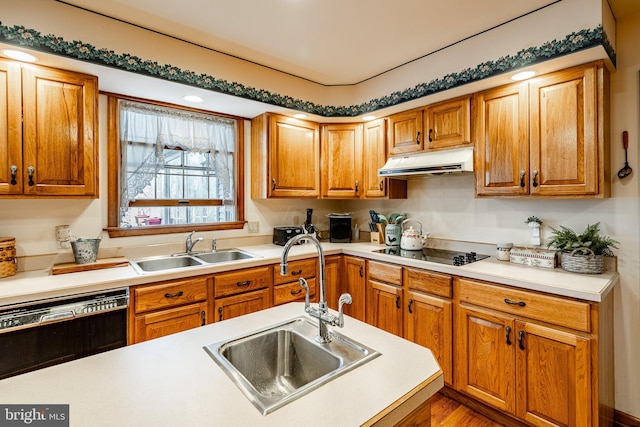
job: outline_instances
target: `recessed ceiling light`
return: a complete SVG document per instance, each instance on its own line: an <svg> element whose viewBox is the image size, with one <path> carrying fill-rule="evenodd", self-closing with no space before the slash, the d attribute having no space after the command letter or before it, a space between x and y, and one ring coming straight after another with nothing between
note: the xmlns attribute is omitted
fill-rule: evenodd
<svg viewBox="0 0 640 427"><path fill-rule="evenodd" d="M525 80L534 76L537 73L534 71L525 71L514 74L511 77L512 80L517 81Z"/></svg>
<svg viewBox="0 0 640 427"><path fill-rule="evenodd" d="M183 96L183 98L185 101L192 102L203 102L203 98L193 95L185 95L187 96Z"/></svg>
<svg viewBox="0 0 640 427"><path fill-rule="evenodd" d="M307 118L307 115L302 113L297 113L293 115L293 117L299 119L303 119Z"/></svg>
<svg viewBox="0 0 640 427"><path fill-rule="evenodd" d="M27 62L33 62L38 61L36 57L28 53L20 51L8 49L4 49L6 50L3 50L3 54L8 57L17 60Z"/></svg>
<svg viewBox="0 0 640 427"><path fill-rule="evenodd" d="M365 115L367 116L363 116L362 119L364 121L370 121L375 119L376 117L372 115Z"/></svg>

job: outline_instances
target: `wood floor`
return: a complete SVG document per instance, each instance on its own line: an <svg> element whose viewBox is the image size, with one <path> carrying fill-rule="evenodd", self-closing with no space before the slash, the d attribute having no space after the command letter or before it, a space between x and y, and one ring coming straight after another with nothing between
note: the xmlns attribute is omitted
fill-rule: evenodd
<svg viewBox="0 0 640 427"><path fill-rule="evenodd" d="M463 426L468 427L502 427L504 424L498 424L458 402L439 393L432 397L431 412L431 426L436 427L440 426L445 427Z"/></svg>

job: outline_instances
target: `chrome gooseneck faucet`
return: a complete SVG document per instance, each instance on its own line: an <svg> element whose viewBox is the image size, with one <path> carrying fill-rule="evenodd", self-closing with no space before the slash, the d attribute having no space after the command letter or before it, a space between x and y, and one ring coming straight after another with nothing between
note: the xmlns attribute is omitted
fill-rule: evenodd
<svg viewBox="0 0 640 427"><path fill-rule="evenodd" d="M303 278L299 279L300 286L304 288L306 293L305 300L305 312L318 319L319 333L316 339L317 342L325 344L331 342L331 338L326 324L333 326L343 327L344 323L343 312L343 304L351 304L352 298L350 294L346 293L341 295L339 299L339 315L336 316L328 312L325 289L325 262L324 253L321 245L315 236L308 234L299 234L288 240L284 247L281 258L280 269L280 274L284 276L288 274L288 266L287 259L289 251L293 245L302 240L313 243L317 248L320 265L319 268L319 277L320 287L318 308L311 307L309 301L309 291L307 281Z"/></svg>
<svg viewBox="0 0 640 427"><path fill-rule="evenodd" d="M198 238L194 240L192 240L192 238L195 233L195 231L193 231L187 236L185 244L185 253L188 254L192 254L193 252L193 247L199 242L203 241L203 238Z"/></svg>

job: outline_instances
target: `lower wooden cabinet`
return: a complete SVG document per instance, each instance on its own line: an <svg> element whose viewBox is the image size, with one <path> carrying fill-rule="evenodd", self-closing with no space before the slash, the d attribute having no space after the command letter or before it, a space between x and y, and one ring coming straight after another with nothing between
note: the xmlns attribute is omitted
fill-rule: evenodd
<svg viewBox="0 0 640 427"><path fill-rule="evenodd" d="M137 286L132 289L131 295L129 320L130 324L128 343L132 344L190 329L210 323L211 316L208 303L212 288L211 278L206 276L161 282Z"/></svg>
<svg viewBox="0 0 640 427"><path fill-rule="evenodd" d="M544 295L465 279L457 279L460 303L457 308L455 344L455 388L479 400L535 426L576 426L611 425L606 402L613 403L612 393L601 380L610 381L613 374L611 362L604 360L599 367L599 356L607 353L607 340L598 344L597 333L607 322L593 314L600 309L605 313L605 307L597 307L585 302ZM588 318L582 320L573 315L585 308ZM535 320L544 311L555 313L539 321ZM569 322L588 330L569 329L565 325ZM500 312L494 308L501 303L506 309ZM575 313L567 317L566 312Z"/></svg>
<svg viewBox="0 0 640 427"><path fill-rule="evenodd" d="M369 296L367 310L367 323L399 336L403 337L403 308L402 267L398 265L384 263L373 261L368 261L367 266L367 291Z"/></svg>
<svg viewBox="0 0 640 427"><path fill-rule="evenodd" d="M288 262L288 273L285 277L280 274L280 264L273 265L273 276L274 280L273 297L273 304L278 305L296 301L305 301L305 291L300 285L299 281L300 277L305 279L309 288L309 298L310 302L315 302L317 293L317 259L306 259Z"/></svg>
<svg viewBox="0 0 640 427"><path fill-rule="evenodd" d="M271 306L270 299L270 289L262 289L254 291L217 299L214 301L215 322L229 319L269 308Z"/></svg>
<svg viewBox="0 0 640 427"><path fill-rule="evenodd" d="M344 273L342 285L342 289L339 294L346 292L352 296L352 303L344 305L343 312L345 314L365 322L366 298L365 263L364 259L351 256L344 256Z"/></svg>

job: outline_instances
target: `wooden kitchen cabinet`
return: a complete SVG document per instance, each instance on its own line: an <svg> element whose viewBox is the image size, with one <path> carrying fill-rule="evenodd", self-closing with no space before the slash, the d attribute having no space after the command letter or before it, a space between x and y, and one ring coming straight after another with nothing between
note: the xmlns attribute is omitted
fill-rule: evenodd
<svg viewBox="0 0 640 427"><path fill-rule="evenodd" d="M215 320L216 322L240 316L269 308L271 306L270 299L270 289L260 289L258 290L216 299L214 305Z"/></svg>
<svg viewBox="0 0 640 427"><path fill-rule="evenodd" d="M215 321L220 321L272 307L272 300L273 266L262 266L215 274L213 278L213 291L215 299L214 304Z"/></svg>
<svg viewBox="0 0 640 427"><path fill-rule="evenodd" d="M471 96L465 96L429 105L424 109L425 150L435 150L456 148L471 145L471 121L470 112Z"/></svg>
<svg viewBox="0 0 640 427"><path fill-rule="evenodd" d="M332 255L325 257L325 272L324 276L325 280L325 288L327 304L330 309L338 310L338 303L339 297L342 291L342 271L343 255Z"/></svg>
<svg viewBox="0 0 640 427"><path fill-rule="evenodd" d="M129 322L130 326L128 343L132 344L182 331L204 325L210 321L209 301L212 287L211 277L206 276L175 280L137 286L132 289L131 296Z"/></svg>
<svg viewBox="0 0 640 427"><path fill-rule="evenodd" d="M317 293L317 259L309 259L290 261L288 263L288 273L285 277L280 274L280 264L272 265L274 282L273 297L274 306L295 301L305 301L305 294L304 290L299 283L299 278L304 278L307 282L309 289L309 298L310 302L315 302Z"/></svg>
<svg viewBox="0 0 640 427"><path fill-rule="evenodd" d="M373 261L367 261L367 284L368 290L367 323L387 331L401 337L404 337L403 328L403 308L402 267L398 265L384 263Z"/></svg>
<svg viewBox="0 0 640 427"><path fill-rule="evenodd" d="M474 97L474 122L477 148L475 162L477 196L593 197L609 197L608 166L608 115L609 79L608 72L602 62L598 61L541 76L527 83L510 85L478 93Z"/></svg>
<svg viewBox="0 0 640 427"><path fill-rule="evenodd" d="M395 156L410 153L421 152L424 148L423 119L423 109L419 108L395 114L389 116L388 143L390 156Z"/></svg>
<svg viewBox="0 0 640 427"><path fill-rule="evenodd" d="M36 196L55 197L98 197L98 146L96 138L97 126L97 77L79 73L31 65L24 67L8 61L0 61L0 120L3 124L0 136L0 197L32 197Z"/></svg>
<svg viewBox="0 0 640 427"><path fill-rule="evenodd" d="M453 385L453 304L451 300L452 296L452 276L413 268L404 268L403 275L403 284L405 289L406 299L404 314L404 338L430 349L444 372L445 384Z"/></svg>
<svg viewBox="0 0 640 427"><path fill-rule="evenodd" d="M363 124L327 124L321 126L321 198L360 198L364 195L363 168Z"/></svg>
<svg viewBox="0 0 640 427"><path fill-rule="evenodd" d="M287 197L302 198L318 198L320 194L320 164L319 127L317 123L295 119L271 113L266 113L256 117L252 121L251 154L251 173L252 177L251 190L252 198L262 199Z"/></svg>
<svg viewBox="0 0 640 427"><path fill-rule="evenodd" d="M387 156L387 119L378 119L364 124L363 139L363 177L364 197L366 199L384 198L391 199L407 199L407 181L402 179L384 178L378 176L378 170L386 164Z"/></svg>
<svg viewBox="0 0 640 427"><path fill-rule="evenodd" d="M352 303L343 305L344 314L365 322L366 304L366 295L365 260L361 258L350 256L343 256L344 276L344 281L342 285L342 289L340 293L349 293L352 297Z"/></svg>
<svg viewBox="0 0 640 427"><path fill-rule="evenodd" d="M599 339L600 332L612 330L611 315L612 301L610 295L604 303L596 304L521 290L463 278L456 280L460 303L456 308L457 315L455 342L455 388L460 391L533 425L548 426L577 426L610 425L614 390L609 386L613 373L613 362L606 359L611 356L612 342L609 338Z"/></svg>

